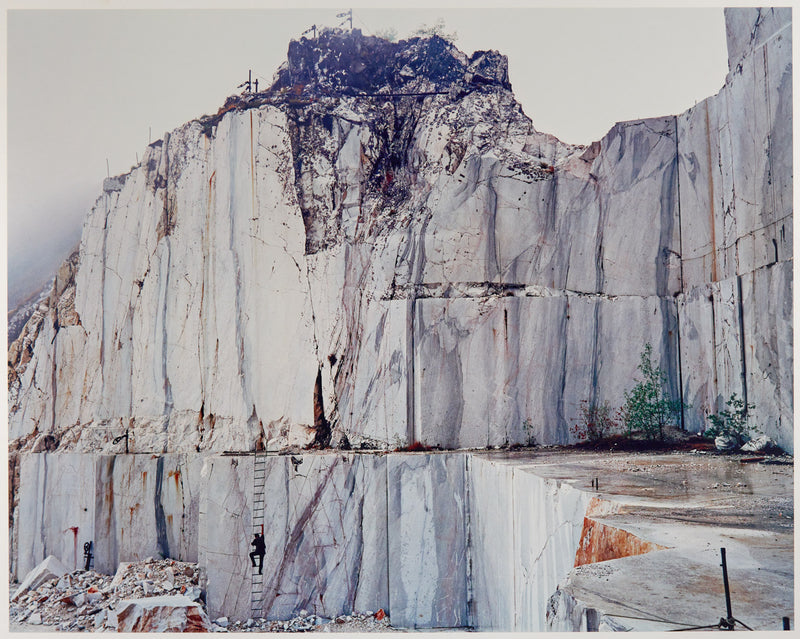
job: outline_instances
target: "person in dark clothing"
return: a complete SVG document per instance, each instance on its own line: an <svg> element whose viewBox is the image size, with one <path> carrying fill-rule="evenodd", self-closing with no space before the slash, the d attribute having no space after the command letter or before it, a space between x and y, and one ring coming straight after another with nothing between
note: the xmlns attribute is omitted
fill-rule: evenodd
<svg viewBox="0 0 800 639"><path fill-rule="evenodd" d="M255 550L249 554L253 567L256 567L255 556L259 556L259 574L262 574L264 557L266 552L264 538L261 533L255 533L254 539L251 543L255 548Z"/></svg>

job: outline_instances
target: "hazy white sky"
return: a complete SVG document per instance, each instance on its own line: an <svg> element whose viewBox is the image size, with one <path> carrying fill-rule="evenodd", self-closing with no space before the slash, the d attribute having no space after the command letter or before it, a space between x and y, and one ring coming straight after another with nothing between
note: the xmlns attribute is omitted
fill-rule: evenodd
<svg viewBox="0 0 800 639"><path fill-rule="evenodd" d="M312 25L338 26L337 8L302 9L192 10L12 10L7 13L8 181L8 249L10 286L18 271L42 262L42 254L59 249L58 238L75 238L81 221L99 194L108 159L111 175L129 171L149 141L193 118L215 112L252 69L261 86L268 85L276 68L284 59L289 41ZM602 137L616 121L679 113L720 89L727 71L724 21L721 5L695 9L654 8L616 9L507 8L503 9L361 9L354 5L354 26L367 33L394 27L402 39L419 26L444 18L447 31L459 34L455 44L468 54L479 49L497 49L508 56L510 77L516 96L536 128L568 142L587 144ZM96 1L93 7L138 6L132 2ZM248 6L263 6L262 2L251 0Z"/></svg>

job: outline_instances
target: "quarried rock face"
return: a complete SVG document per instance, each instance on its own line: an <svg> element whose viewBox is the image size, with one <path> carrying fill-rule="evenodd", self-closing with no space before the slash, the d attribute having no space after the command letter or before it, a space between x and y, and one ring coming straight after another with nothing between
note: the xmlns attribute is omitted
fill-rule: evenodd
<svg viewBox="0 0 800 639"><path fill-rule="evenodd" d="M734 392L756 405L755 422L784 448L793 451L792 296L793 232L792 185L792 114L791 13L789 9L726 9L730 71L722 91L677 117L682 251L683 294L678 299L684 400L694 408L686 414L686 428L695 432L704 428L704 416L724 407L724 401Z"/></svg>
<svg viewBox="0 0 800 639"><path fill-rule="evenodd" d="M272 449L321 444L392 448L417 442L445 447L568 443L583 399L621 405L646 342L667 374L669 392L689 403L682 424L696 432L733 391L757 405L756 420L767 435L792 450L791 270L792 258L790 13L776 9L757 14L760 36L745 44L730 34L732 69L720 93L679 116L620 123L590 147L569 146L536 131L511 94L505 57L481 51L469 58L439 37L391 43L354 32L325 31L317 39L295 41L270 90L230 99L217 115L188 123L148 147L140 166L108 183L85 223L80 249L47 303L9 351L10 436L26 451L46 443L61 450L123 452L123 432L132 452L179 452ZM731 32L753 15L733 9L726 14Z"/></svg>
<svg viewBox="0 0 800 639"><path fill-rule="evenodd" d="M652 455L543 451L442 451L436 452L316 451L293 454L192 454L202 465L198 473L180 463L188 456L176 454L115 456L66 453L21 453L23 474L37 468L49 483L23 482L19 499L24 513L18 565L27 570L52 552L70 570L73 564L72 529L79 530L79 540L94 539L97 567L110 575L96 589L107 596L100 607L119 610L119 600L183 592L192 600L203 595L208 615L238 621L316 616L330 619L360 611L384 611L395 626L411 629L467 627L495 632L592 629L605 622L645 630L662 629L652 619L699 625L710 622L707 612L724 602L717 550L721 534L728 548L734 596L744 622L757 629L770 628L792 605L792 469L786 455L746 464L736 457L675 453ZM59 494L60 478L87 470L76 466L77 457L96 469L98 500L90 518L82 511L89 489L56 507L33 508L42 494ZM152 600L143 599L129 623L152 628L173 614ZM48 599L44 613L65 595L82 607L90 574L79 569L69 591ZM263 531L266 544L262 575L249 561L253 531ZM171 560L153 561L158 554L197 556L197 572ZM27 593L15 604L19 612L49 592ZM172 490L175 468L180 468L184 507ZM172 542L178 526L165 529L158 523L177 524L190 548ZM643 622L632 621L637 609L661 611ZM160 466L166 469L160 484L150 479ZM144 608L151 604L161 611L153 621ZM117 458L112 479L107 475L109 459ZM117 619L110 615L102 623L115 627ZM201 495L195 509L187 495ZM674 615L677 600L682 614Z"/></svg>

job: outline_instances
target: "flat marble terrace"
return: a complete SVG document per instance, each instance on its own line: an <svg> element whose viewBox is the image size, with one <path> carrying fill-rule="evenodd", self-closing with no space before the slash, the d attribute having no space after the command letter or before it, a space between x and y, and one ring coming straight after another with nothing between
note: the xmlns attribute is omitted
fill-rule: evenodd
<svg viewBox="0 0 800 639"><path fill-rule="evenodd" d="M587 510L573 568L550 599L547 620L548 628L555 630L601 629L668 630L715 624L727 616L719 548L726 549L733 617L755 630L781 630L783 617L789 617L794 628L793 467L789 461L768 457L756 462L757 456L686 453L660 454L593 453L557 454L544 453L531 455L508 454L501 462L552 480L564 480L596 496Z"/></svg>

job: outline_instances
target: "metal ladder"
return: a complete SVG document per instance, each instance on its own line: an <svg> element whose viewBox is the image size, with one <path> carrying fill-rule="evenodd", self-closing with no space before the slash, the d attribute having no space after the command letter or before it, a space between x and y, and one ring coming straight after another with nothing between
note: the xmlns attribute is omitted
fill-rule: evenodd
<svg viewBox="0 0 800 639"><path fill-rule="evenodd" d="M259 531L263 536L264 530L265 500L265 484L267 457L264 451L254 452L254 461L253 466L254 470L253 481L254 488L252 514L252 532L254 536ZM251 568L251 616L254 620L263 617L263 575L259 574L257 566Z"/></svg>

